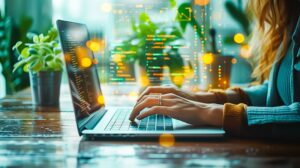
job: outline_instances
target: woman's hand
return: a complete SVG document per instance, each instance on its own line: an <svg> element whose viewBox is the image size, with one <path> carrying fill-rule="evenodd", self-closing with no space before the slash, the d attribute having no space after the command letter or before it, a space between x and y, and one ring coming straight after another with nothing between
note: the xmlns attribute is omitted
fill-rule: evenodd
<svg viewBox="0 0 300 168"><path fill-rule="evenodd" d="M147 95L154 94L172 94L177 95L183 98L194 101L205 103L215 103L216 101L216 99L215 94L214 94L210 92L200 92L194 93L180 90L175 87L165 86L153 86L145 89L141 94L137 101L138 103L144 99L145 99Z"/></svg>
<svg viewBox="0 0 300 168"><path fill-rule="evenodd" d="M136 118L140 120L151 115L157 114L164 115L180 120L193 125L206 125L220 127L222 126L223 114L223 106L215 104L208 104L192 101L174 94L170 94L156 95L149 95L143 96L141 100L135 106L131 114L130 119L132 122ZM145 110L142 114L141 112L144 108Z"/></svg>
<svg viewBox="0 0 300 168"><path fill-rule="evenodd" d="M147 87L141 94L137 102L139 102L143 99L144 99L146 95L155 94L172 94L180 96L180 97L195 101L197 101L197 99L196 94L188 92L185 92L176 88L177 87L167 86L150 86L152 87Z"/></svg>

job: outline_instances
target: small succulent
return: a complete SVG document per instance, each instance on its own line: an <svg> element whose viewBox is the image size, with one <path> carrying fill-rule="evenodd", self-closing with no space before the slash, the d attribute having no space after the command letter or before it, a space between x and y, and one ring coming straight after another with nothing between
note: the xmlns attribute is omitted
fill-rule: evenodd
<svg viewBox="0 0 300 168"><path fill-rule="evenodd" d="M42 71L61 71L63 68L63 63L60 56L62 52L59 46L57 39L58 33L56 29L55 28L51 28L46 35L42 34L38 35L33 35L32 38L32 42L30 43L24 43L20 41L16 43L13 47L13 51L14 50L19 53L19 57L18 60L19 60L15 65L14 63L14 67L13 71L17 70L18 68L23 67L24 72L28 72L30 71L36 73Z"/></svg>

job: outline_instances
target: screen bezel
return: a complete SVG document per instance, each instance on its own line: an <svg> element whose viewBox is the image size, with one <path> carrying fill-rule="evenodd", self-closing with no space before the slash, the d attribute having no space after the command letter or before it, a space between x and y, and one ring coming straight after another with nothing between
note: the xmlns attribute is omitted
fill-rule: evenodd
<svg viewBox="0 0 300 168"><path fill-rule="evenodd" d="M99 107L93 110L90 115L79 120L79 117L77 116L78 112L78 109L76 109L76 105L74 103L74 98L71 94L75 117L77 128L79 135L82 135L82 131L87 128L84 126L94 117L96 113L103 113L103 114L99 116L103 116L105 112L105 103L103 103L102 107L100 104ZM66 47L62 41L64 40L63 37L63 33L71 26L77 26L82 29L83 29L87 32L87 36L84 38L89 40L90 39L90 35L86 25L84 24L73 22L61 20L57 20L56 22L60 39L60 42L64 55L67 54L65 49ZM94 72L96 75L97 76L96 85L98 85L100 92L100 93L103 97L103 94L101 88L100 81L96 67L93 67L97 65L93 65L92 69L93 68L95 68ZM68 76L69 87L72 94L72 84L70 79L69 72L67 72ZM94 59L95 57L93 51L90 50L90 57ZM68 64L66 60L64 59L66 70L68 70L67 65L68 67Z"/></svg>

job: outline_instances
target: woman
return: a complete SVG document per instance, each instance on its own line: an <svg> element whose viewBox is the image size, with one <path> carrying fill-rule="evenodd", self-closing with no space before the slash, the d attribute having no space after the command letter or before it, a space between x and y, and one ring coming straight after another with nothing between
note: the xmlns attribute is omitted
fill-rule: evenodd
<svg viewBox="0 0 300 168"><path fill-rule="evenodd" d="M258 45L252 46L255 54L259 56L259 63L254 71L253 76L261 82L261 85L241 89L237 88L228 90L224 92L189 93L170 87L151 87L146 89L141 95L130 117L130 120L138 119L142 119L150 115L157 114L167 115L176 119L181 120L194 125L206 125L218 127L223 127L227 134L238 136L284 136L290 133L299 136L299 131L295 131L300 124L300 18L300 4L299 0L251 0L249 6L251 11L253 11L257 24L253 34L253 42ZM147 108L146 112L140 113L144 108ZM159 96L153 96L153 93L159 94Z"/></svg>

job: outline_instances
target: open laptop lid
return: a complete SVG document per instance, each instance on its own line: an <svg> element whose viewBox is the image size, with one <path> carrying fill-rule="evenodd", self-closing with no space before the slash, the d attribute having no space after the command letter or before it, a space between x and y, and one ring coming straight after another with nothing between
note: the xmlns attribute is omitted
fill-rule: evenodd
<svg viewBox="0 0 300 168"><path fill-rule="evenodd" d="M61 44L64 55L69 82L75 114L77 126L80 136L81 133L86 127L89 121L94 120L97 112L97 118L105 113L104 106L104 100L102 92L100 86L100 82L97 71L97 67L95 58L92 51L87 47L87 43L90 39L87 27L83 24L75 23L66 21L58 20L57 23Z"/></svg>

